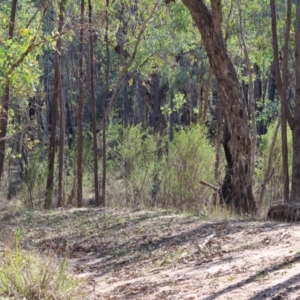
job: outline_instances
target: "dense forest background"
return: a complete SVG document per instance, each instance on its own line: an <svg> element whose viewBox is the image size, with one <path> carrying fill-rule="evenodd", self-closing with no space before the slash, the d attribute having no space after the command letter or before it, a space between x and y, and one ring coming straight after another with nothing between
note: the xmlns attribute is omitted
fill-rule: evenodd
<svg viewBox="0 0 300 300"><path fill-rule="evenodd" d="M0 128L0 157L1 199L13 199L31 208L73 205L167 207L198 212L221 201L238 208L240 199L234 191L231 178L236 176L232 152L227 140L233 141L232 123L239 127L240 122L234 115L235 103L228 101L229 89L220 78L220 71L225 69L214 60L221 52L210 53L202 31L192 7L198 1L165 1L126 0L80 1L6 0L0 2L0 91L1 97ZM199 1L209 8L206 15L214 21L216 35L226 47L229 59L233 64L243 94L240 100L245 104L246 110L239 113L247 125L249 164L249 185L255 197L255 206L243 205L239 212L265 211L272 203L298 201L299 191L295 188L300 177L299 166L300 132L298 122L300 73L297 67L299 43L299 4L295 1L257 1L235 0L221 1ZM238 135L238 143L244 143Z"/></svg>

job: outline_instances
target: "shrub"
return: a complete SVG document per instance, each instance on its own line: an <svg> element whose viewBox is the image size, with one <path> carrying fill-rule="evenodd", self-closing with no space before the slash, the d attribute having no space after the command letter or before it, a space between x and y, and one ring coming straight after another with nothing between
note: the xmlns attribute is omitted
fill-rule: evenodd
<svg viewBox="0 0 300 300"><path fill-rule="evenodd" d="M124 128L120 134L116 145L108 149L109 155L111 158L108 162L108 186L107 190L111 200L120 205L128 205L133 206L142 205L147 206L151 205L151 196L153 187L153 183L160 168L159 154L161 145L164 143L162 138L158 135L152 134L147 130L145 130L139 125L126 128Z"/></svg>
<svg viewBox="0 0 300 300"><path fill-rule="evenodd" d="M200 179L214 184L215 150L207 138L207 133L205 129L197 124L187 129L181 129L174 135L174 139L169 146L168 156L166 159L165 173L162 179L162 183L160 195L161 201L163 206L172 206L184 210L197 211L202 209L210 199L212 194L212 190L200 184Z"/></svg>
<svg viewBox="0 0 300 300"><path fill-rule="evenodd" d="M202 127L197 125L177 131L174 135L174 140L170 143L167 138L144 129L139 125L121 129L118 125L110 125L111 127L108 131L108 146L107 195L111 205L129 206L134 207L139 205L146 207L174 208L180 210L199 211L209 202L214 191L200 184L200 179L214 184L215 152L214 148L210 143L207 137L207 131Z"/></svg>

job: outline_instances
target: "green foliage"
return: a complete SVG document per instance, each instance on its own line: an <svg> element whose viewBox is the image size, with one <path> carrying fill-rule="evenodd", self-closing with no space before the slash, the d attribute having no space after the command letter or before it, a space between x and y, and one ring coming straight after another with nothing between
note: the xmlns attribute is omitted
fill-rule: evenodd
<svg viewBox="0 0 300 300"><path fill-rule="evenodd" d="M16 240L16 245L14 249L1 249L0 256L0 297L9 297L15 299L35 299L56 300L74 299L78 294L78 281L68 276L66 271L67 263L66 259L59 263L45 257L38 256L32 252L23 252L19 247L19 238L17 235Z"/></svg>
<svg viewBox="0 0 300 300"><path fill-rule="evenodd" d="M180 93L176 93L176 94L173 100L173 110L171 110L169 102L165 103L166 104L162 106L161 109L164 114L171 114L173 112L179 111L186 102L186 100L184 94Z"/></svg>
<svg viewBox="0 0 300 300"><path fill-rule="evenodd" d="M274 119L274 116L278 115L278 113L280 110L280 104L277 99L277 102L276 100L274 101L266 99L265 100L259 99L256 100L256 105L259 110L256 111L256 119L258 122L262 122L265 124L267 124L270 120Z"/></svg>
<svg viewBox="0 0 300 300"><path fill-rule="evenodd" d="M188 129L182 129L175 133L174 140L169 146L168 156L166 159L165 173L162 179L160 195L163 206L172 206L183 210L198 211L209 201L212 194L211 190L203 187L200 183L200 180L206 181L212 183L214 182L214 176L215 152L214 147L210 144L206 135L206 130L198 124Z"/></svg>
<svg viewBox="0 0 300 300"><path fill-rule="evenodd" d="M36 87L39 83L39 78L41 74L39 64L36 58L41 52L41 48L38 47L29 53L24 60L16 69L12 70L11 66L16 63L30 46L39 37L39 24L41 17L39 13L31 23L31 27L27 27L28 20L32 17L32 12L34 11L34 7L30 1L22 1L21 5L18 6L13 40L8 39L7 36L9 20L8 15L10 14L4 15L5 11L9 11L11 7L3 5L0 11L0 31L5 34L0 34L0 64L1 68L0 75L1 90L5 81L9 78L12 89L14 89L15 97L31 97L36 91Z"/></svg>
<svg viewBox="0 0 300 300"><path fill-rule="evenodd" d="M160 154L162 145L165 144L165 139L157 135L150 134L149 130L143 130L141 126L137 125L122 130L117 141L118 145L113 148L108 149L109 155L115 159L114 164L108 160L108 177L113 178L114 182L117 178L111 174L117 171L122 181L111 183L113 182L108 183L108 194L115 184L120 184L123 188L119 188L120 196L116 195L114 202L118 202L119 197L123 198L127 204L134 206L141 204L148 206L150 205L152 201L151 197L155 178L160 174L162 167L159 156ZM116 129L109 129L112 133L116 131ZM118 124L114 126L119 130Z"/></svg>
<svg viewBox="0 0 300 300"><path fill-rule="evenodd" d="M169 142L164 138L159 135L151 134L139 125L123 129L122 134L118 140L118 145L108 149L111 160L108 161L108 191L109 199L115 204L135 207L139 205L146 207L165 207L183 210L199 211L209 202L212 195L212 190L200 184L200 180L214 183L214 172L215 150L206 137L206 130L197 125L187 129L183 129L176 132L173 141ZM121 127L114 128L108 131L116 133Z"/></svg>

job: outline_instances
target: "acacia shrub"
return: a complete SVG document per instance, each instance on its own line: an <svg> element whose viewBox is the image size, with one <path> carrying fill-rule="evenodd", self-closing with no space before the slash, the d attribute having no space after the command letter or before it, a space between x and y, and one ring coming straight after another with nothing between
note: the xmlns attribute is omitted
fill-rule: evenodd
<svg viewBox="0 0 300 300"><path fill-rule="evenodd" d="M215 149L207 137L207 130L203 127L199 125L195 125L188 128L181 129L175 133L173 141L169 144L168 155L165 162L164 173L161 184L160 193L161 205L164 207L174 207L181 210L191 211L195 212L200 211L210 202L213 192L211 189L200 184L200 180L214 184L214 171L216 154Z"/></svg>
<svg viewBox="0 0 300 300"><path fill-rule="evenodd" d="M214 178L214 173L216 152L208 137L206 129L198 124L176 131L172 142L168 141L167 137L152 132L139 125L124 128L117 124L110 124L108 129L107 166L107 191L108 205L116 206L172 208L183 211L190 211L197 212L202 211L204 206L211 202L214 192L211 188L200 185L200 179L216 185Z"/></svg>
<svg viewBox="0 0 300 300"><path fill-rule="evenodd" d="M155 183L160 176L163 158L160 157L161 145L165 143L165 138L156 134L152 134L148 129L143 129L141 125L132 126L127 128L122 128L116 124L112 124L108 130L108 146L107 153L108 157L107 168L107 191L109 200L112 205L127 206L135 207L138 206L144 206L148 207L153 205L153 200L152 196Z"/></svg>

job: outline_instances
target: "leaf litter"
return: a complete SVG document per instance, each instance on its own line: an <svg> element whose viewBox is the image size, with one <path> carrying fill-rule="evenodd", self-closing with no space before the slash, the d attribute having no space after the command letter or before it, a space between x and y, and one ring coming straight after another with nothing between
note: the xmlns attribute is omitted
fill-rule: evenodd
<svg viewBox="0 0 300 300"><path fill-rule="evenodd" d="M300 230L298 223L280 223L265 221L241 220L207 221L203 217L180 215L165 211L156 211L82 208L78 209L73 208L50 211L21 211L4 210L0 212L1 227L0 232L1 242L8 243L10 237L21 229L23 233L21 244L23 248L37 251L43 254L61 258L67 255L71 272L84 280L84 287L90 299L199 299L207 300L218 299L300 299Z"/></svg>

